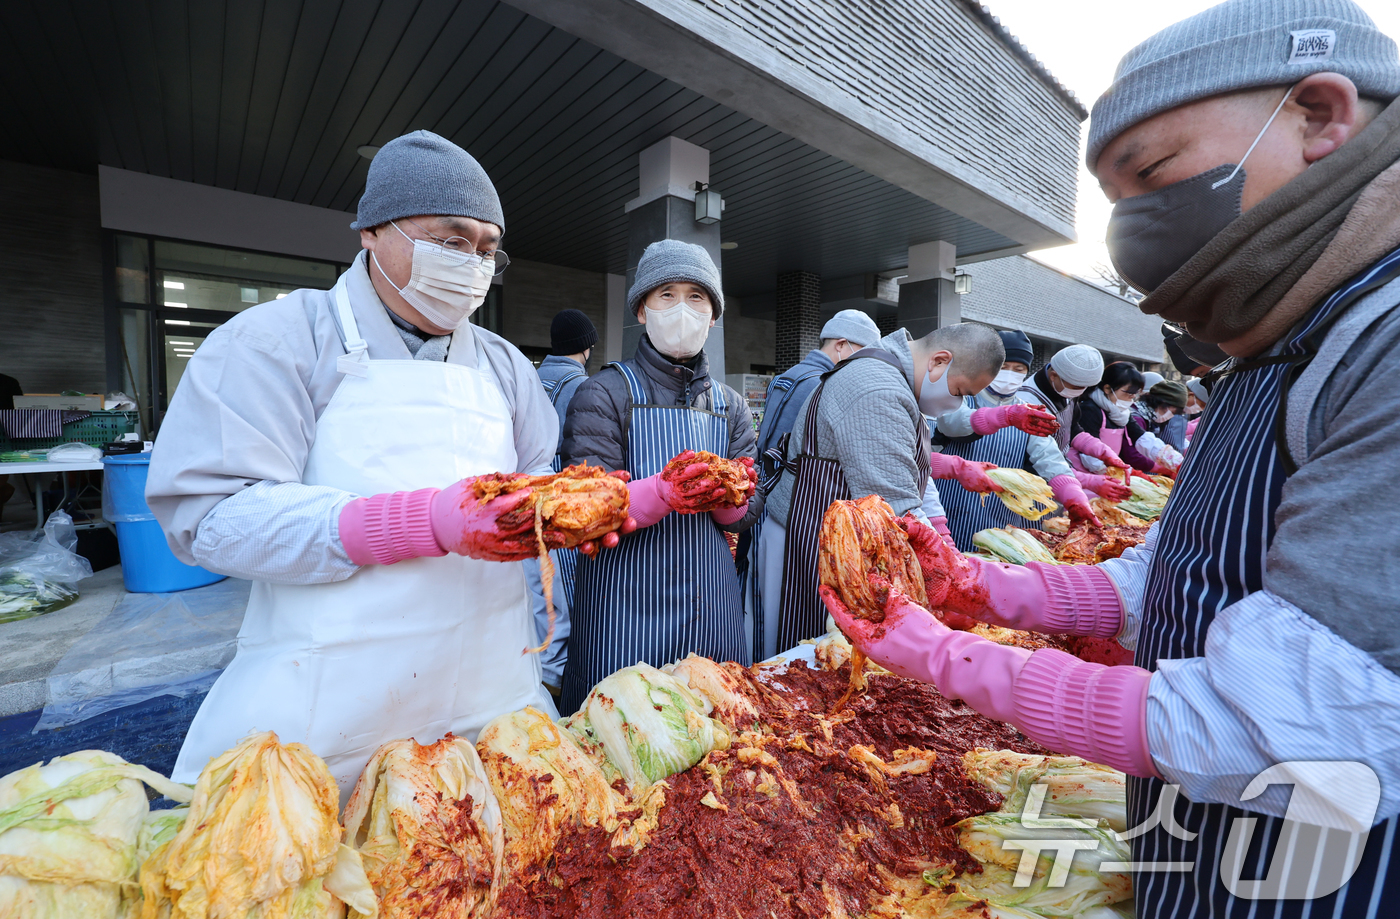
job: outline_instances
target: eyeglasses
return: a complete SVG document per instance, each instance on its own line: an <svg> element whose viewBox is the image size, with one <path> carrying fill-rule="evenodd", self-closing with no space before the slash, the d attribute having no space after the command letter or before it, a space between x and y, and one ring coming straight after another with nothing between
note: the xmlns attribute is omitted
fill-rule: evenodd
<svg viewBox="0 0 1400 919"><path fill-rule="evenodd" d="M475 256L484 261L489 259L494 261L493 275L501 275L510 263L507 253L499 249L489 251L477 251L472 243L464 237L455 236L444 239L431 233L411 219L403 218L417 228L431 241L437 243L442 250L460 255Z"/></svg>

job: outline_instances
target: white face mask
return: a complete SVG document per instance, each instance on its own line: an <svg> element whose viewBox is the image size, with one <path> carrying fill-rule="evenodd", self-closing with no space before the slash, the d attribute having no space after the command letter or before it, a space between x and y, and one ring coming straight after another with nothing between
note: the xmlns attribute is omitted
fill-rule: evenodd
<svg viewBox="0 0 1400 919"><path fill-rule="evenodd" d="M1132 397L1125 399L1113 399L1114 404L1123 409L1131 409L1135 402L1135 401Z"/></svg>
<svg viewBox="0 0 1400 919"><path fill-rule="evenodd" d="M938 380L932 380L927 370L918 395L918 407L925 416L936 418L963 406L963 397L951 393L948 383L951 372L951 363L949 363Z"/></svg>
<svg viewBox="0 0 1400 919"><path fill-rule="evenodd" d="M990 389L1003 396L1009 396L1018 390L1025 381L1027 374L1011 370L1001 370L989 385Z"/></svg>
<svg viewBox="0 0 1400 919"><path fill-rule="evenodd" d="M408 284L400 289L386 274L371 251L376 266L394 288L435 327L454 332L484 301L495 273L495 257L450 250L435 242L410 238L391 220L391 225L413 243L412 269Z"/></svg>
<svg viewBox="0 0 1400 919"><path fill-rule="evenodd" d="M1055 390L1062 398L1071 399L1079 397L1086 391L1086 387L1074 388L1067 387L1065 388L1056 388Z"/></svg>
<svg viewBox="0 0 1400 919"><path fill-rule="evenodd" d="M658 351L667 356L677 360L687 360L698 354L703 348L707 338L712 317L709 308L703 314L684 304L679 304L665 310L655 310L645 307L646 334Z"/></svg>
<svg viewBox="0 0 1400 919"><path fill-rule="evenodd" d="M1158 423L1165 423L1173 417L1174 413L1170 408L1158 408L1155 412L1155 418Z"/></svg>

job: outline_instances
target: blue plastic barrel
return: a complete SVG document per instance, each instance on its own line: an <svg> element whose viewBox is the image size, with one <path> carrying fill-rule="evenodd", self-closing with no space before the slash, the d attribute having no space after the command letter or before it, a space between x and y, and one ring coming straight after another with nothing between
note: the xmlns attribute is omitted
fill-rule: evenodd
<svg viewBox="0 0 1400 919"><path fill-rule="evenodd" d="M124 583L129 592L164 593L204 586L225 579L225 575L216 574L201 567L184 564L170 550L163 531L144 500L150 457L149 453L108 456L104 458L104 516L115 526L119 547Z"/></svg>

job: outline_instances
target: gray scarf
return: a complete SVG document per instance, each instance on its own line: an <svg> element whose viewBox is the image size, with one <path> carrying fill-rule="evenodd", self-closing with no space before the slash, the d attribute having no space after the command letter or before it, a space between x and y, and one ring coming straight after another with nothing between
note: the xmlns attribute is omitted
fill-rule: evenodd
<svg viewBox="0 0 1400 919"><path fill-rule="evenodd" d="M1139 304L1141 310L1184 325L1192 337L1202 342L1221 343L1239 339L1263 320L1310 269L1330 244L1367 186L1400 159L1400 100L1394 101L1362 131L1331 154L1313 163L1306 171L1240 216ZM1288 328L1318 301L1304 304L1288 304L1297 315L1270 325ZM1354 266L1359 271L1367 262Z"/></svg>

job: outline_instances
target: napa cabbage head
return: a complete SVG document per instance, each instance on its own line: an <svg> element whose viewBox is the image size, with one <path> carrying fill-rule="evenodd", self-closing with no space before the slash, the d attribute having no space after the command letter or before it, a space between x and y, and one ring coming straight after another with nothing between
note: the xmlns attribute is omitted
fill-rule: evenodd
<svg viewBox="0 0 1400 919"><path fill-rule="evenodd" d="M607 757L631 787L636 788L656 782L696 765L711 749L727 749L730 737L724 726L706 715L706 702L678 679L642 662L606 677L593 688L584 704L588 732L601 744Z"/></svg>
<svg viewBox="0 0 1400 919"><path fill-rule="evenodd" d="M1021 814L1035 786L1044 786L1038 812L1043 817L1069 816L1102 821L1110 828L1120 832L1126 829L1126 775L1111 768L1071 756L1048 756L1018 753L1006 750L979 750L964 755L964 767L969 776L1006 798L999 812Z"/></svg>
<svg viewBox="0 0 1400 919"><path fill-rule="evenodd" d="M117 915L125 898L134 897L136 874L142 855L137 844L149 811L144 783L176 800L189 800L190 789L109 752L88 750L56 758L45 765L36 764L0 778L0 915L43 917L81 916L98 918Z"/></svg>

